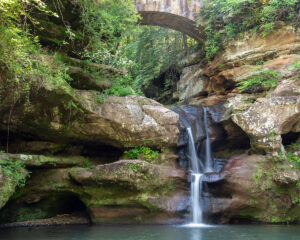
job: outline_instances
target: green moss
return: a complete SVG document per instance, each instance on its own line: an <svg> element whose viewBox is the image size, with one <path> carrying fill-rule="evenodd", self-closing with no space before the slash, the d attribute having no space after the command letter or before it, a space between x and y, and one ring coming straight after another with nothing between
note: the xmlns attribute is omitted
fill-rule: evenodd
<svg viewBox="0 0 300 240"><path fill-rule="evenodd" d="M238 217L250 219L258 219L257 212L259 212L259 209L252 207L248 207L250 208L246 208L239 211L237 215Z"/></svg>

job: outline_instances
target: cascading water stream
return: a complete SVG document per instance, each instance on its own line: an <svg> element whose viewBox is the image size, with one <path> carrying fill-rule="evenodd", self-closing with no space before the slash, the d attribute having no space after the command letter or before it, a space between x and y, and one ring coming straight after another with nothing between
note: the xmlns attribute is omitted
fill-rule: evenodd
<svg viewBox="0 0 300 240"><path fill-rule="evenodd" d="M194 141L193 133L191 127L187 127L187 131L189 138L188 146L189 156L191 163L191 188L192 210L192 221L191 225L197 226L202 224L203 220L202 218L203 206L201 205L202 187L202 180L203 174L208 172L212 172L213 168L211 153L211 149L209 135L209 130L207 116L207 110L205 107L203 110L203 119L206 137L205 142L205 162L204 160L205 165L202 164L198 157L196 147Z"/></svg>
<svg viewBox="0 0 300 240"><path fill-rule="evenodd" d="M200 193L201 193L200 189L202 188L202 184L201 179L202 177L200 165L200 162L198 158L196 150L193 135L190 126L187 130L189 138L188 148L191 164L191 169L192 173L191 178L191 192L192 202L193 220L193 224L198 224L202 222L202 211L199 199L200 199ZM203 170L203 166L201 166L202 168Z"/></svg>
<svg viewBox="0 0 300 240"><path fill-rule="evenodd" d="M202 191L202 178L203 174L196 173L192 173L192 181L191 186L192 202L193 220L192 224L201 224L202 222L202 207L199 200L200 200L200 195Z"/></svg>
<svg viewBox="0 0 300 240"><path fill-rule="evenodd" d="M209 135L209 131L207 115L207 108L205 107L203 108L204 114L203 113L205 132L206 137L205 144L205 167L204 171L205 173L214 171L213 170L212 162L211 151L211 147Z"/></svg>

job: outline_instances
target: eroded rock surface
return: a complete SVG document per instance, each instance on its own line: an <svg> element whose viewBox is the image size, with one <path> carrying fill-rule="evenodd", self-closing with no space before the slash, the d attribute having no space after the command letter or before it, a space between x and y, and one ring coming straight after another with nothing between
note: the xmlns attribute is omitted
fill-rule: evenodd
<svg viewBox="0 0 300 240"><path fill-rule="evenodd" d="M177 145L178 125L178 115L155 101L142 97L137 96L119 97L109 96L101 100L98 99L96 93L91 91L77 90L72 89L67 83L53 83L42 80L46 82L36 82L38 90L33 91L29 106L25 107L21 104L16 105L11 115L10 110L13 99L12 93L5 96L3 101L0 104L0 129L6 130L8 122L9 122L11 132L30 134L38 138L49 141L60 142L75 142L81 141L112 145L120 148L125 147L131 147L137 145L144 145L153 146L159 148L163 146L169 147L173 147ZM31 89L36 89L33 85Z"/></svg>
<svg viewBox="0 0 300 240"><path fill-rule="evenodd" d="M288 96L286 97L275 97L271 98L259 99L246 111L244 113L234 114L232 118L234 122L238 125L250 136L252 147L255 149L262 149L266 151L277 151L281 149L281 144L282 144L280 135L296 130L296 127L300 120L300 98L296 96Z"/></svg>
<svg viewBox="0 0 300 240"><path fill-rule="evenodd" d="M24 163L26 167L31 168L52 168L67 167L82 166L86 163L86 158L78 156L71 156L67 157L57 156L48 156L38 155L18 154L14 154L0 153L0 161L7 160L12 161L16 161L20 160Z"/></svg>
<svg viewBox="0 0 300 240"><path fill-rule="evenodd" d="M189 200L187 189L186 178L185 172L171 167L166 167L155 165L139 160L123 160L110 164L100 165L89 168L77 168L52 169L41 171L34 171L26 187L26 191L21 190L18 194L19 198L2 210L1 216L8 216L11 211L11 216L5 221L19 221L21 219L21 211L25 208L33 212L39 211L46 216L51 217L55 216L55 211L59 212L59 207L51 211L48 205L51 201L58 206L65 206L64 201L69 201L73 198L77 198L86 206L91 218L94 223L115 222L167 222L171 219L177 218L177 223L188 208ZM32 213L27 220L35 219L36 217Z"/></svg>

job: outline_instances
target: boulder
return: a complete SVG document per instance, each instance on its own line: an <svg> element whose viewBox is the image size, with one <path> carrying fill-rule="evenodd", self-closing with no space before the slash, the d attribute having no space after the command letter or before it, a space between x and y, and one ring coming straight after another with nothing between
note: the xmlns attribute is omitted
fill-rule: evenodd
<svg viewBox="0 0 300 240"><path fill-rule="evenodd" d="M128 187L135 191L150 191L159 189L166 186L173 181L178 179L180 183L185 176L185 172L174 168L163 166L154 165L140 160L122 160L117 162L109 164L99 165L91 169L75 168L70 170L70 175L72 179L79 183L83 185L87 185L90 183L96 183L101 185L103 183L120 184Z"/></svg>
<svg viewBox="0 0 300 240"><path fill-rule="evenodd" d="M295 165L287 161L274 164L274 160L267 158L269 157L258 155L239 155L230 159L220 173L205 174L203 181L209 186L208 190L211 195L209 210L210 214L216 221L226 223L234 219L250 221L274 223L275 222L295 222L300 221L299 206L294 200L299 196L299 188L297 191L296 183L300 178L300 170L296 169Z"/></svg>
<svg viewBox="0 0 300 240"><path fill-rule="evenodd" d="M293 130L300 120L300 98L296 96L288 96L284 97L278 97L257 99L257 101L250 106L245 112L233 114L232 117L233 121L245 131L251 140L251 146L256 150L262 150L266 152L273 152L281 149L282 140L280 135L288 133Z"/></svg>

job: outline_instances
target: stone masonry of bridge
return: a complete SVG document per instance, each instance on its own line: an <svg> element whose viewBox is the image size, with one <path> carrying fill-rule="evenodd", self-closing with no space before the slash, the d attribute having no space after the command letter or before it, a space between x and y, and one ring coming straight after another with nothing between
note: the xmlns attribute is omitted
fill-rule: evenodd
<svg viewBox="0 0 300 240"><path fill-rule="evenodd" d="M202 36L200 28L195 26L196 22L195 21L196 14L200 12L200 10L203 5L203 0L135 0L136 10L141 14L142 18L140 22L144 25L150 25L166 27L182 32L199 41L202 41Z"/></svg>

